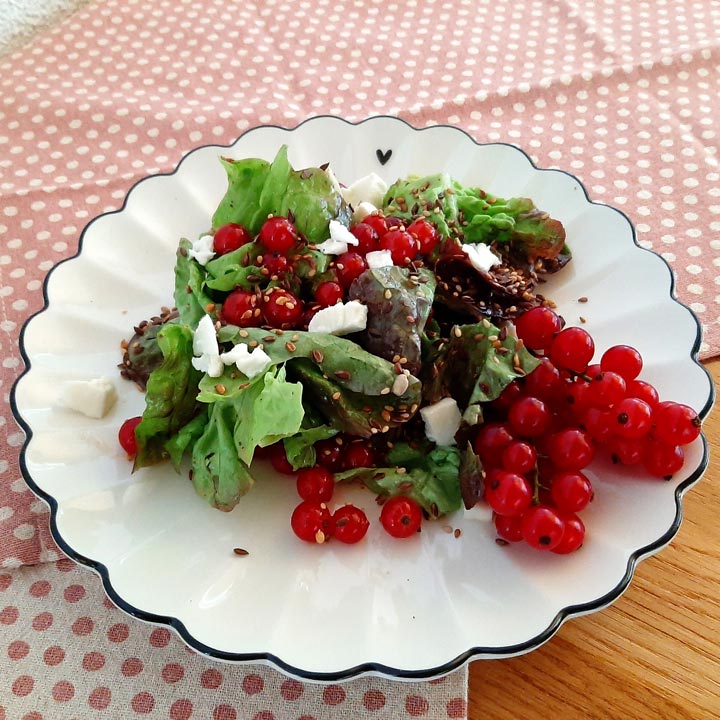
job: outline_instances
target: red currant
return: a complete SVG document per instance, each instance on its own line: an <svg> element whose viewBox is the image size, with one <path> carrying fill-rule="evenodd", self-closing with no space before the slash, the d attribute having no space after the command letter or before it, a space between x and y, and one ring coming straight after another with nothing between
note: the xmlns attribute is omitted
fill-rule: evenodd
<svg viewBox="0 0 720 720"><path fill-rule="evenodd" d="M610 454L613 462L628 466L636 465L643 462L645 443L642 439L617 436L610 441L609 446Z"/></svg>
<svg viewBox="0 0 720 720"><path fill-rule="evenodd" d="M280 441L268 447L267 450L271 464L276 472L289 475L295 474L295 471L287 458L286 452L284 447L284 443Z"/></svg>
<svg viewBox="0 0 720 720"><path fill-rule="evenodd" d="M388 230L388 226L386 218L380 214L374 213L367 216L362 220L360 224L368 225L373 229L379 238L383 236ZM371 249L380 249L376 247Z"/></svg>
<svg viewBox="0 0 720 720"><path fill-rule="evenodd" d="M567 403L573 412L577 417L581 417L586 410L591 407L590 396L589 394L590 382L577 377L573 382L566 385L566 399Z"/></svg>
<svg viewBox="0 0 720 720"><path fill-rule="evenodd" d="M650 440L645 443L643 458L643 464L647 472L656 477L668 479L682 468L684 461L684 454L682 448L678 445L667 444L658 440Z"/></svg>
<svg viewBox="0 0 720 720"><path fill-rule="evenodd" d="M282 288L274 287L267 291L262 297L262 314L266 323L274 328L287 329L295 327L300 323L303 313L303 306L300 300L292 293Z"/></svg>
<svg viewBox="0 0 720 720"><path fill-rule="evenodd" d="M502 452L501 460L503 469L509 472L523 475L529 472L535 467L537 459L537 454L535 448L531 445L522 441L512 441L506 446Z"/></svg>
<svg viewBox="0 0 720 720"><path fill-rule="evenodd" d="M325 504L315 501L302 501L295 509L291 517L291 526L296 536L305 542L322 544L332 536L334 528L333 517Z"/></svg>
<svg viewBox="0 0 720 720"><path fill-rule="evenodd" d="M137 454L137 443L135 431L142 420L141 415L124 421L119 430L118 435L118 439L119 443L129 458L134 458Z"/></svg>
<svg viewBox="0 0 720 720"><path fill-rule="evenodd" d="M612 371L601 371L589 382L588 399L591 405L605 409L613 406L624 398L626 393L626 383L622 376Z"/></svg>
<svg viewBox="0 0 720 720"><path fill-rule="evenodd" d="M591 407L586 410L582 416L582 423L583 428L592 439L600 444L608 442L616 429L615 418L612 411L608 410L603 410L595 407Z"/></svg>
<svg viewBox="0 0 720 720"><path fill-rule="evenodd" d="M521 530L523 538L531 547L541 550L552 550L560 544L564 533L565 525L557 511L547 506L538 505L532 507L525 512L522 517Z"/></svg>
<svg viewBox="0 0 720 720"><path fill-rule="evenodd" d="M260 229L259 238L261 242L270 252L277 253L287 253L298 239L298 234L293 224L285 217L270 217L264 222Z"/></svg>
<svg viewBox="0 0 720 720"><path fill-rule="evenodd" d="M668 444L686 445L692 442L701 434L701 421L695 410L688 406L670 401L666 401L658 404L655 408L653 414L653 433L655 438Z"/></svg>
<svg viewBox="0 0 720 720"><path fill-rule="evenodd" d="M261 272L269 278L278 278L284 276L290 268L290 262L285 254L273 253L265 251L260 262Z"/></svg>
<svg viewBox="0 0 720 720"><path fill-rule="evenodd" d="M633 380L627 383L626 390L627 397L634 397L643 400L653 409L659 402L659 394L652 384L639 380Z"/></svg>
<svg viewBox="0 0 720 720"><path fill-rule="evenodd" d="M241 225L234 223L229 223L218 228L215 232L213 238L213 245L215 252L219 255L223 255L235 250L244 245L252 241L252 237L247 229Z"/></svg>
<svg viewBox="0 0 720 720"><path fill-rule="evenodd" d="M553 406L557 405L563 397L565 390L565 384L557 368L546 358L542 358L539 365L530 373L525 378L524 388L526 394L536 397Z"/></svg>
<svg viewBox="0 0 720 720"><path fill-rule="evenodd" d="M643 365L642 357L636 349L630 346L624 345L618 345L608 349L603 355L600 363L603 371L612 371L617 373L623 377L626 381L634 380L641 372Z"/></svg>
<svg viewBox="0 0 720 720"><path fill-rule="evenodd" d="M652 424L653 411L649 405L643 400L633 397L628 397L620 401L612 410L612 414L615 422L614 431L621 437L633 439L645 436L651 428Z"/></svg>
<svg viewBox="0 0 720 720"><path fill-rule="evenodd" d="M431 253L436 246L439 240L439 235L436 227L426 219L418 218L407 227L407 232L415 238L418 244L419 252L425 255Z"/></svg>
<svg viewBox="0 0 720 720"><path fill-rule="evenodd" d="M358 242L356 249L358 253L364 256L369 252L379 250L380 248L380 235L376 227L376 223L365 222L367 218L361 223L350 228L350 232L357 238ZM382 223L383 228L382 235L387 231L387 227L384 218L379 218ZM378 216L367 216L370 217L380 217Z"/></svg>
<svg viewBox="0 0 720 720"><path fill-rule="evenodd" d="M550 345L549 356L554 365L559 368L563 368L576 373L582 373L587 367L594 353L594 343L589 333L580 327L569 327L557 334Z"/></svg>
<svg viewBox="0 0 720 720"><path fill-rule="evenodd" d="M369 522L365 513L360 509L355 506L348 504L337 509L332 517L334 525L334 532L333 537L342 542L348 544L353 544L358 542L363 539L366 534L369 527Z"/></svg>
<svg viewBox="0 0 720 720"><path fill-rule="evenodd" d="M515 322L517 335L530 350L540 351L549 348L554 336L562 329L562 322L559 316L549 308L541 306L527 311L518 317Z"/></svg>
<svg viewBox="0 0 720 720"><path fill-rule="evenodd" d="M388 250L391 252L393 263L400 266L406 265L417 253L417 240L407 232L402 230L390 230L381 237L380 244L381 249Z"/></svg>
<svg viewBox="0 0 720 720"><path fill-rule="evenodd" d="M258 294L245 290L238 289L230 293L226 298L222 306L221 312L222 318L226 323L242 327L254 327L262 323L260 319L261 312L258 306Z"/></svg>
<svg viewBox="0 0 720 720"><path fill-rule="evenodd" d="M494 525L499 537L509 542L520 542L523 538L521 529L522 519L522 515L512 516L506 516L495 514L493 518Z"/></svg>
<svg viewBox="0 0 720 720"><path fill-rule="evenodd" d="M297 478L297 490L300 497L304 500L322 502L328 502L332 497L335 487L335 480L333 474L325 468L320 466L304 469L299 472Z"/></svg>
<svg viewBox="0 0 720 720"><path fill-rule="evenodd" d="M504 388L496 399L491 402L492 408L501 414L506 414L513 402L523 394L523 390L516 381L512 381Z"/></svg>
<svg viewBox="0 0 720 720"><path fill-rule="evenodd" d="M418 503L410 498L402 496L396 496L388 499L382 507L380 519L385 531L395 538L406 538L411 536L419 530L422 522L422 511Z"/></svg>
<svg viewBox="0 0 720 720"><path fill-rule="evenodd" d="M589 480L581 471L562 471L555 474L552 479L550 488L552 501L558 509L575 513L585 508L593 498L593 489Z"/></svg>
<svg viewBox="0 0 720 720"><path fill-rule="evenodd" d="M492 477L485 490L485 499L490 508L499 515L519 515L529 507L532 501L533 493L529 482L519 474L502 470L492 472Z"/></svg>
<svg viewBox="0 0 720 720"><path fill-rule="evenodd" d="M510 408L508 414L508 421L511 431L515 434L522 437L535 437L543 435L549 429L552 418L550 411L545 403L537 398L528 396L517 399Z"/></svg>
<svg viewBox="0 0 720 720"><path fill-rule="evenodd" d="M553 434L548 440L547 447L549 458L559 469L568 470L581 470L591 462L594 454L594 448L587 434L579 429L567 428Z"/></svg>
<svg viewBox="0 0 720 720"><path fill-rule="evenodd" d="M328 439L317 441L314 446L316 453L316 462L323 467L333 472L340 472L343 468L343 446L342 439L336 436Z"/></svg>
<svg viewBox="0 0 720 720"><path fill-rule="evenodd" d="M315 298L318 304L324 307L332 306L342 301L344 294L343 289L338 283L331 281L327 281L319 284L315 291Z"/></svg>
<svg viewBox="0 0 720 720"><path fill-rule="evenodd" d="M343 446L341 463L344 469L349 469L365 467L374 467L376 463L375 454L372 447L367 442L361 441L356 441Z"/></svg>
<svg viewBox="0 0 720 720"><path fill-rule="evenodd" d="M502 451L514 438L507 425L496 422L483 424L479 430L474 443L475 452L479 455L484 465L488 466L493 465L499 465L501 462Z"/></svg>
<svg viewBox="0 0 720 720"><path fill-rule="evenodd" d="M336 270L339 284L346 289L351 285L353 281L363 273L367 268L367 264L363 256L357 252L350 251L342 254L336 259Z"/></svg>
<svg viewBox="0 0 720 720"><path fill-rule="evenodd" d="M557 554L568 554L577 550L581 547L584 541L586 530L582 521L576 514L563 514L562 518L564 525L564 531L561 541L551 551Z"/></svg>

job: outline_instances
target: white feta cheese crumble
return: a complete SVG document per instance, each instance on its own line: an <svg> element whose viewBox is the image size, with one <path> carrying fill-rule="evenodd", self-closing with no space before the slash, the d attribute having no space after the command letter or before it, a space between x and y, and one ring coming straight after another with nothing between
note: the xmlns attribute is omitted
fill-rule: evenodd
<svg viewBox="0 0 720 720"><path fill-rule="evenodd" d="M193 367L211 377L219 377L223 372L224 366L219 353L219 348L215 328L212 319L209 315L205 315L199 322L193 337L193 352L195 356L192 360Z"/></svg>
<svg viewBox="0 0 720 720"><path fill-rule="evenodd" d="M495 265L501 264L501 260L495 255L487 244L481 243L475 244L463 244L462 249L468 257L472 265L480 272L487 273Z"/></svg>
<svg viewBox="0 0 720 720"><path fill-rule="evenodd" d="M342 192L344 199L355 208L359 206L361 202L365 201L377 207L382 205L383 199L388 187L383 179L373 172L357 180L348 187L343 189Z"/></svg>
<svg viewBox="0 0 720 720"><path fill-rule="evenodd" d="M353 219L354 223L358 223L368 216L376 212L377 212L378 208L371 203L366 201L362 201L354 208Z"/></svg>
<svg viewBox="0 0 720 720"><path fill-rule="evenodd" d="M188 251L188 255L192 258L196 259L199 264L204 266L215 256L213 235L204 235L196 240L192 241L192 247Z"/></svg>
<svg viewBox="0 0 720 720"><path fill-rule="evenodd" d="M365 329L367 324L367 307L355 299L346 303L339 303L319 310L312 318L308 326L308 331L336 335L345 335Z"/></svg>
<svg viewBox="0 0 720 720"><path fill-rule="evenodd" d="M324 171L330 183L333 190L337 193L342 195L342 189L340 184L332 169L328 166Z"/></svg>
<svg viewBox="0 0 720 720"><path fill-rule="evenodd" d="M68 381L63 384L59 401L60 406L79 412L90 418L101 419L110 411L117 399L117 392L111 381L106 378L102 377L89 380L78 380Z"/></svg>
<svg viewBox="0 0 720 720"><path fill-rule="evenodd" d="M261 347L256 347L250 352L248 345L244 343L239 343L229 351L221 354L220 359L226 365L230 365L235 364L238 370L250 378L264 372L272 362L270 358Z"/></svg>
<svg viewBox="0 0 720 720"><path fill-rule="evenodd" d="M348 252L348 245L358 245L359 241L349 230L345 225L335 220L331 220L329 224L330 238L317 246L317 249L327 255L339 255Z"/></svg>
<svg viewBox="0 0 720 720"><path fill-rule="evenodd" d="M389 266L393 265L392 255L390 250L379 250L368 252L365 257L369 269L371 269Z"/></svg>
<svg viewBox="0 0 720 720"><path fill-rule="evenodd" d="M459 428L462 417L456 402L453 398L448 397L441 400L420 410L421 416L425 424L425 433L427 438L440 446L455 445L454 435Z"/></svg>

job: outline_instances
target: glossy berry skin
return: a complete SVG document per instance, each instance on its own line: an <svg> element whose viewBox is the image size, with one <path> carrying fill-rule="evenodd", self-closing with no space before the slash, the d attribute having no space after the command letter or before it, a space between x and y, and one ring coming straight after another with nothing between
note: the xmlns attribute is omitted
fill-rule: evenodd
<svg viewBox="0 0 720 720"><path fill-rule="evenodd" d="M291 527L296 536L305 542L322 544L333 535L334 525L332 516L325 504L314 501L303 501L294 510L291 517Z"/></svg>
<svg viewBox="0 0 720 720"><path fill-rule="evenodd" d="M653 412L653 434L655 438L668 444L685 445L691 443L701 434L701 420L695 411L690 406L670 401L658 403Z"/></svg>
<svg viewBox="0 0 720 720"><path fill-rule="evenodd" d="M552 550L560 544L565 530L565 525L557 511L547 506L539 505L530 508L523 514L521 528L523 538L531 547L541 550Z"/></svg>
<svg viewBox="0 0 720 720"><path fill-rule="evenodd" d="M545 434L550 427L552 417L549 409L545 403L537 398L531 397L521 397L513 403L508 412L508 421L511 431L518 436L531 438Z"/></svg>
<svg viewBox="0 0 720 720"><path fill-rule="evenodd" d="M540 351L549 348L554 336L562 329L562 323L560 318L552 309L540 306L527 311L518 317L515 322L517 335L530 350Z"/></svg>
<svg viewBox="0 0 720 720"><path fill-rule="evenodd" d="M531 445L525 442L519 441L512 441L503 449L501 457L502 468L506 471L523 475L530 472L535 466L537 461L537 454L535 448Z"/></svg>
<svg viewBox="0 0 720 720"><path fill-rule="evenodd" d="M509 542L521 542L523 538L521 527L522 523L522 515L512 516L504 516L495 514L493 518L494 525L499 537Z"/></svg>
<svg viewBox="0 0 720 720"><path fill-rule="evenodd" d="M506 424L495 422L486 423L480 427L474 443L474 450L480 457L484 465L489 466L496 466L501 464L502 453L506 446L515 439L513 435Z"/></svg>
<svg viewBox="0 0 720 720"><path fill-rule="evenodd" d="M361 275L367 268L367 263L361 253L349 251L338 256L336 263L336 271L339 284L345 289L349 287L355 279Z"/></svg>
<svg viewBox="0 0 720 720"><path fill-rule="evenodd" d="M344 444L339 443L337 436L316 442L314 446L316 453L316 463L333 472L339 472L344 469L343 464L343 458Z"/></svg>
<svg viewBox="0 0 720 720"><path fill-rule="evenodd" d="M560 471L553 476L550 489L552 501L558 509L573 513L579 512L585 508L593 498L593 490L590 481L581 471Z"/></svg>
<svg viewBox="0 0 720 720"><path fill-rule="evenodd" d="M555 366L561 369L566 369L576 373L582 373L587 367L594 353L594 341L588 332L578 327L570 327L563 330L554 337L549 349L549 357Z"/></svg>
<svg viewBox="0 0 720 720"><path fill-rule="evenodd" d="M319 284L315 291L315 298L318 304L324 307L335 305L343 299L344 293L343 289L338 283L331 281L327 281Z"/></svg>
<svg viewBox="0 0 720 720"><path fill-rule="evenodd" d="M431 253L435 248L439 240L439 235L436 227L426 219L418 218L407 227L407 232L416 239L419 253L425 255Z"/></svg>
<svg viewBox="0 0 720 720"><path fill-rule="evenodd" d="M215 232L213 238L213 247L217 255L223 255L233 251L246 244L252 241L252 237L249 232L244 226L234 223L229 223L218 228Z"/></svg>
<svg viewBox="0 0 720 720"><path fill-rule="evenodd" d="M614 406L611 412L614 420L614 432L620 436L626 438L635 439L644 437L651 430L653 414L652 408L644 401L638 398L632 397L624 399Z"/></svg>
<svg viewBox="0 0 720 720"><path fill-rule="evenodd" d="M348 504L337 509L332 516L334 527L333 537L339 541L348 544L355 544L364 538L369 528L369 522L366 515L363 510L352 505Z"/></svg>
<svg viewBox="0 0 720 720"><path fill-rule="evenodd" d="M119 444L126 453L129 458L134 458L137 454L137 443L135 431L142 420L141 415L124 421L119 430L118 435Z"/></svg>
<svg viewBox="0 0 720 720"><path fill-rule="evenodd" d="M255 293L245 290L238 289L230 293L226 298L222 306L221 314L223 319L226 323L242 327L255 327L261 324L261 313L258 303L258 297Z"/></svg>
<svg viewBox="0 0 720 720"><path fill-rule="evenodd" d="M387 226L384 219L378 216L369 216L360 223L350 228L350 232L357 238L358 242L356 249L357 253L363 256L370 252L380 250L380 235L376 227L383 226L382 235L387 231ZM379 219L375 222L366 222L369 217L376 217Z"/></svg>
<svg viewBox="0 0 720 720"><path fill-rule="evenodd" d="M612 371L618 373L627 381L631 381L638 377L643 367L643 363L641 355L635 348L625 345L618 345L610 348L603 354L600 364L603 371Z"/></svg>
<svg viewBox="0 0 720 720"><path fill-rule="evenodd" d="M594 448L587 434L580 429L572 428L567 428L553 434L548 440L547 447L549 458L557 468L565 470L581 470L590 463L594 455Z"/></svg>
<svg viewBox="0 0 720 720"><path fill-rule="evenodd" d="M374 229L378 237L381 238L388 230L388 224L385 217L376 213L367 216L362 220L360 224L367 225ZM378 247L373 249L379 249Z"/></svg>
<svg viewBox="0 0 720 720"><path fill-rule="evenodd" d="M644 381L635 379L627 383L626 388L626 396L631 397L638 398L644 401L653 409L659 402L659 394L653 385Z"/></svg>
<svg viewBox="0 0 720 720"><path fill-rule="evenodd" d="M525 377L524 390L526 394L540 399L552 406L558 404L563 397L565 390L565 385L558 369L546 358L542 358L539 365L530 373Z"/></svg>
<svg viewBox="0 0 720 720"><path fill-rule="evenodd" d="M417 255L417 240L407 232L402 230L390 230L380 238L380 247L385 250L389 250L394 264L402 267Z"/></svg>
<svg viewBox="0 0 720 720"><path fill-rule="evenodd" d="M285 254L277 253L273 253L265 251L260 262L261 272L269 278L278 278L284 276L290 268L290 262Z"/></svg>
<svg viewBox="0 0 720 720"><path fill-rule="evenodd" d="M485 499L490 508L498 515L519 515L529 507L532 501L532 489L529 482L519 474L496 469L492 474L485 489Z"/></svg>
<svg viewBox="0 0 720 720"><path fill-rule="evenodd" d="M562 514L562 518L564 525L564 531L561 541L551 551L557 554L569 554L579 549L582 545L584 541L586 532L584 524L580 518L574 514Z"/></svg>
<svg viewBox="0 0 720 720"><path fill-rule="evenodd" d="M500 394L495 400L491 401L491 407L499 413L505 415L514 401L523 395L523 390L517 382L512 381L502 390Z"/></svg>
<svg viewBox="0 0 720 720"><path fill-rule="evenodd" d="M303 312L302 302L292 293L284 289L275 287L262 296L261 311L265 322L273 328L286 329L298 326L302 318Z"/></svg>
<svg viewBox="0 0 720 720"><path fill-rule="evenodd" d="M335 486L335 479L332 473L321 465L316 467L308 468L301 470L298 474L296 483L298 495L304 500L322 502L329 502L334 492Z"/></svg>
<svg viewBox="0 0 720 720"><path fill-rule="evenodd" d="M641 439L616 436L612 438L608 445L610 456L613 462L628 466L636 465L643 462L645 447L645 441Z"/></svg>
<svg viewBox="0 0 720 720"><path fill-rule="evenodd" d="M276 253L286 254L298 240L298 234L293 224L286 217L273 217L267 219L261 227L259 235L260 242L271 252Z"/></svg>
<svg viewBox="0 0 720 720"><path fill-rule="evenodd" d="M375 453L370 445L367 442L359 441L343 445L341 462L343 469L350 469L366 467L374 467L376 463Z"/></svg>
<svg viewBox="0 0 720 720"><path fill-rule="evenodd" d="M588 399L591 405L605 409L613 406L624 398L626 393L626 382L622 376L612 371L601 371L589 382Z"/></svg>
<svg viewBox="0 0 720 720"><path fill-rule="evenodd" d="M582 426L589 436L594 441L601 444L607 443L612 437L616 428L616 419L612 410L605 410L595 407L591 407L586 410L582 416Z"/></svg>
<svg viewBox="0 0 720 720"><path fill-rule="evenodd" d="M406 538L412 536L420 529L422 521L422 511L418 503L410 498L402 496L396 496L390 498L383 504L380 517L381 523L387 533L396 538Z"/></svg>
<svg viewBox="0 0 720 720"><path fill-rule="evenodd" d="M643 464L646 471L652 476L665 479L669 479L682 468L684 460L684 454L681 446L675 445L670 445L658 440L650 440L645 443L643 454Z"/></svg>

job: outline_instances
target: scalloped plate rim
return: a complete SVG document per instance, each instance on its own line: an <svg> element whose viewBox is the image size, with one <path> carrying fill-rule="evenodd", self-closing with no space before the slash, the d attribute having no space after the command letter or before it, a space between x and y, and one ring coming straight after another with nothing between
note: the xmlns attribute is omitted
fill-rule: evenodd
<svg viewBox="0 0 720 720"><path fill-rule="evenodd" d="M22 415L16 399L17 387L32 368L25 347L25 333L32 321L49 308L47 288L54 271L63 264L81 255L86 233L96 220L123 212L134 189L149 179L174 176L188 157L203 148L231 148L242 138L256 130L267 129L293 131L306 124L323 118L358 126L379 119L388 119L401 122L411 131L418 132L432 128L444 128L461 133L476 146L504 145L524 155L535 172L558 172L569 176L581 189L588 204L606 207L620 214L628 224L634 245L660 259L667 268L670 280L669 295L671 300L686 309L696 328L695 340L690 351L690 359L703 370L709 385L707 400L698 415L704 419L713 407L715 400L715 387L709 372L698 360L701 337L701 326L695 314L676 297L674 276L668 262L661 255L639 245L633 223L623 211L613 206L592 200L582 181L564 169L538 167L526 151L509 142L479 142L463 129L449 124L437 124L418 128L402 118L386 115L375 115L356 122L332 115L316 115L291 127L275 124L257 125L246 129L232 142L226 145L211 143L198 146L187 152L170 172L153 174L137 179L128 190L122 204L118 209L99 214L87 223L80 234L77 252L54 265L45 277L42 289L44 306L25 320L19 336L19 349L26 367L13 384L10 394L10 409L26 436L20 452L19 463L22 476L32 492L50 507L50 533L62 551L75 562L92 570L101 578L104 590L113 603L129 615L149 624L169 627L191 648L212 659L234 663L260 663L272 666L288 675L307 681L322 682L337 682L368 675L378 675L399 680L424 680L445 675L462 667L474 659L508 658L532 651L551 639L566 620L601 610L616 601L630 585L638 563L658 552L671 542L679 530L683 518L682 497L702 476L709 462L708 441L702 434L702 456L697 467L674 491L675 517L667 531L656 540L632 552L622 579L601 597L585 603L562 607L543 631L524 642L502 647L473 646L451 660L431 668L416 670L408 670L373 662L367 662L332 672L307 671L287 663L271 652L230 652L217 650L194 638L179 618L144 611L124 600L114 589L107 566L74 550L63 538L57 526L58 501L35 483L26 465L26 450L34 433Z"/></svg>

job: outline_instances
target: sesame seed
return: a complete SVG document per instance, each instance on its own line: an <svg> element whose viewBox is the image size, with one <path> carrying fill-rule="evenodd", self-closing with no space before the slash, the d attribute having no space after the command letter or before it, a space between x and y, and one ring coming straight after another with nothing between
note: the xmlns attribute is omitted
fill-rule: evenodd
<svg viewBox="0 0 720 720"><path fill-rule="evenodd" d="M459 338L462 337L462 331L459 326L455 326L453 329L453 333L455 337Z"/></svg>
<svg viewBox="0 0 720 720"><path fill-rule="evenodd" d="M385 395L390 393L391 392L391 388L389 387L384 387L380 392L381 395Z"/></svg>
<svg viewBox="0 0 720 720"><path fill-rule="evenodd" d="M225 386L221 384L217 384L216 386L215 384L215 391L220 395L224 395L226 392L226 388Z"/></svg>
<svg viewBox="0 0 720 720"><path fill-rule="evenodd" d="M246 330L242 330L242 328L238 333L239 336L243 338L247 338L249 335L249 334Z"/></svg>
<svg viewBox="0 0 720 720"><path fill-rule="evenodd" d="M337 391L331 395L332 399L335 401L339 400L341 396L341 392Z"/></svg>
<svg viewBox="0 0 720 720"><path fill-rule="evenodd" d="M385 299L389 299L388 300L392 298L392 292L388 289L386 289L384 293L384 294Z"/></svg>

